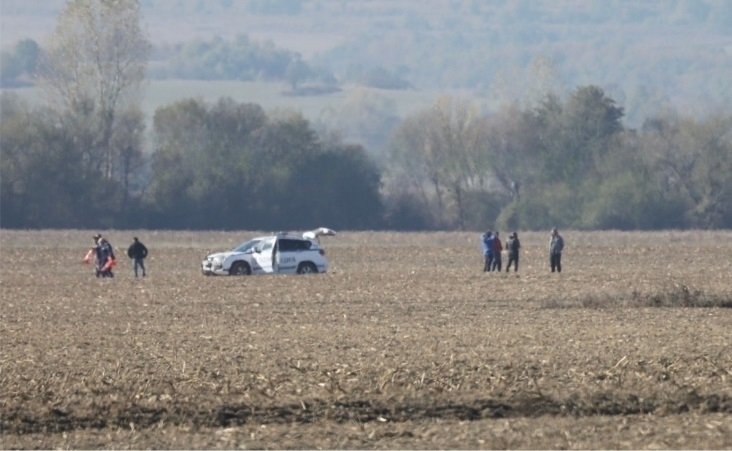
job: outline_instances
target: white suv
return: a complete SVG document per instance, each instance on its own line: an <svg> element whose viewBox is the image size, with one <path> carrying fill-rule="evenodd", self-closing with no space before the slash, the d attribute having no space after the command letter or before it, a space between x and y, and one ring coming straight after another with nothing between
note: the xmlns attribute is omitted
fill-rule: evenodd
<svg viewBox="0 0 732 451"><path fill-rule="evenodd" d="M320 228L312 231L305 232L302 237L283 232L268 236L258 237L243 243L231 251L213 254L206 257L200 265L204 275L240 275L263 274L302 274L326 272L329 266L329 262L319 242L319 237L326 235L336 235L332 229Z"/></svg>

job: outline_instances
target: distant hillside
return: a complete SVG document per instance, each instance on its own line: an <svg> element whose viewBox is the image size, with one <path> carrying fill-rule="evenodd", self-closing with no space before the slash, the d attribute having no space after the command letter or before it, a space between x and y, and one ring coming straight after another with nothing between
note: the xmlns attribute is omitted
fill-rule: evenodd
<svg viewBox="0 0 732 451"><path fill-rule="evenodd" d="M462 0L426 2L419 0L141 0L152 43L160 45L216 36L227 39L244 34L257 41L271 40L277 47L299 53L308 63L326 68L341 80L354 70L385 72L416 89L478 92L497 101L524 100L528 92L545 90L566 91L580 85L599 84L626 110L628 123L636 123L664 109L673 108L697 114L732 104L732 2L725 0L663 0L638 2L633 0L522 0L500 1ZM42 41L53 27L64 0L3 0L0 4L2 48L28 37Z"/></svg>

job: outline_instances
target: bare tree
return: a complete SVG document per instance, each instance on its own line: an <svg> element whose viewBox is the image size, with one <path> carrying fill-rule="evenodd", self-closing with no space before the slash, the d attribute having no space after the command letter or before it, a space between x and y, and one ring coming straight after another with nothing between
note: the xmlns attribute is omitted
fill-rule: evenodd
<svg viewBox="0 0 732 451"><path fill-rule="evenodd" d="M458 226L462 231L465 227L465 218L466 208L464 200L466 191L471 190L476 180L487 168L479 165L480 160L480 116L478 108L466 100L445 97L438 99L433 108L434 112L434 122L431 126L434 154L434 159L438 166L440 176L448 188L457 209Z"/></svg>
<svg viewBox="0 0 732 451"><path fill-rule="evenodd" d="M120 118L137 109L139 102L150 45L141 25L141 12L138 0L70 0L60 15L56 27L46 47L46 53L39 76L52 106L66 117L66 126L73 127L77 134L77 143L87 154L88 169L100 170L105 178L112 179L119 175L117 166L129 150L127 143L119 149L113 144L126 140L113 138L116 133L126 133L130 128L130 123L119 126Z"/></svg>
<svg viewBox="0 0 732 451"><path fill-rule="evenodd" d="M732 170L732 116L724 114L716 114L702 121L686 117L661 117L646 122L640 150L642 155L655 171L660 180L663 190L667 193L680 195L688 199L692 206L692 223L698 227L729 227L728 212L732 207L732 183L729 175Z"/></svg>
<svg viewBox="0 0 732 451"><path fill-rule="evenodd" d="M455 208L457 225L462 230L465 226L465 193L480 187L477 181L488 168L483 165L484 161L481 156L480 114L476 106L467 101L443 96L432 107L407 118L396 131L392 139L390 175L398 174L409 179L426 204L434 200L437 219L441 222L447 219L451 200ZM430 187L434 193L433 199L428 198L425 186Z"/></svg>

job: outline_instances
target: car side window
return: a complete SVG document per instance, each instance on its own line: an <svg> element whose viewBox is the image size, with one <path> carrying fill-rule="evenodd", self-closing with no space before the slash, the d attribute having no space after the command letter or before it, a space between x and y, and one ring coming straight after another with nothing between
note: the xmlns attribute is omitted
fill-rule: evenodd
<svg viewBox="0 0 732 451"><path fill-rule="evenodd" d="M292 239L280 239L279 242L279 248L281 252L290 252L296 250Z"/></svg>
<svg viewBox="0 0 732 451"><path fill-rule="evenodd" d="M260 252L268 250L272 248L273 246L273 240L266 240L268 241L263 241L258 244L255 248L255 252Z"/></svg>
<svg viewBox="0 0 732 451"><path fill-rule="evenodd" d="M300 251L309 249L312 244L309 240L287 239L280 239L278 245L281 252L289 252Z"/></svg>

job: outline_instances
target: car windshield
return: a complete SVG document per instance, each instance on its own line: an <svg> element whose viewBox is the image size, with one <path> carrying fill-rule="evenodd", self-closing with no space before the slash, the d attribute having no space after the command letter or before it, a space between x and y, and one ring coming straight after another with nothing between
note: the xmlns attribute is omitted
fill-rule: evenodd
<svg viewBox="0 0 732 451"><path fill-rule="evenodd" d="M252 239L241 244L232 250L235 252L246 252L251 250L255 245L261 241L262 240L256 239Z"/></svg>

